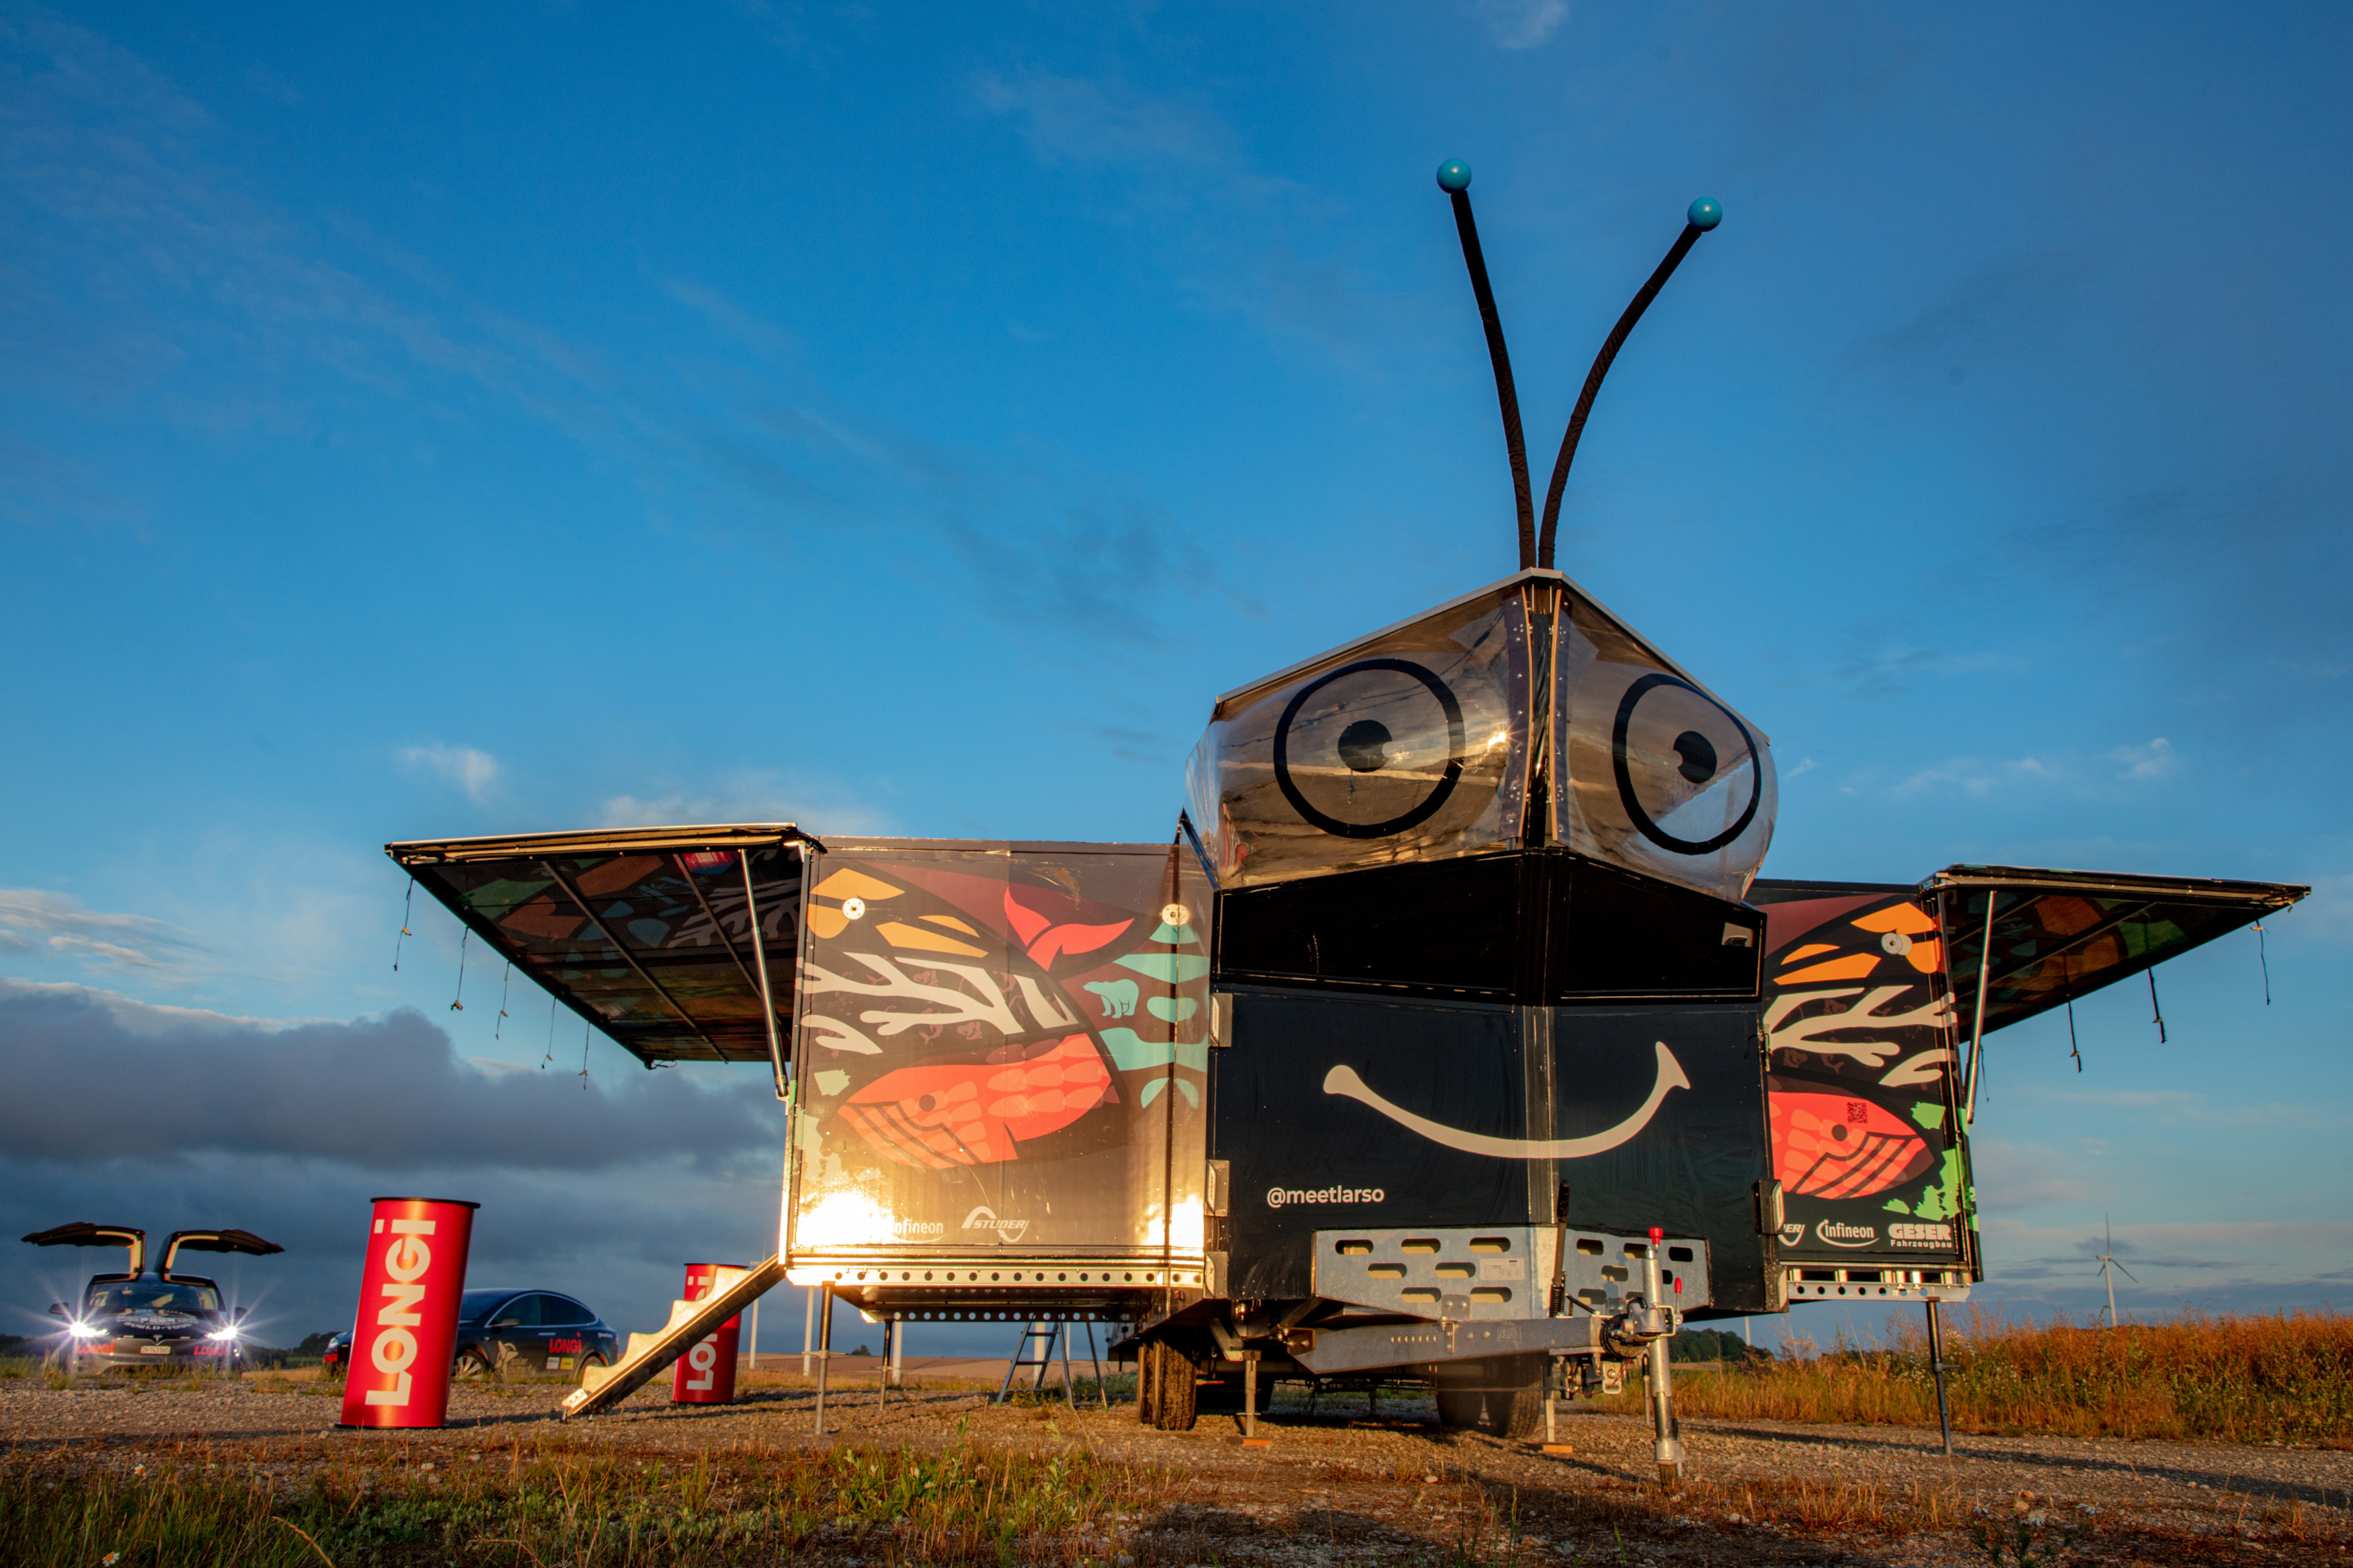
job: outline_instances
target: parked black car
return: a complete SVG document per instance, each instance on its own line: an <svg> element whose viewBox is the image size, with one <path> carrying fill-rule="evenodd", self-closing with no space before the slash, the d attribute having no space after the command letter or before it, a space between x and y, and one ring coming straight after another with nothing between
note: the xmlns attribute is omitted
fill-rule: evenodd
<svg viewBox="0 0 2353 1568"><path fill-rule="evenodd" d="M241 1327L248 1310L226 1306L216 1280L173 1270L182 1251L234 1252L263 1257L283 1249L245 1230L176 1231L167 1239L161 1268L145 1268L144 1233L137 1228L79 1223L28 1235L22 1240L38 1246L123 1247L129 1253L126 1271L92 1276L79 1304L53 1303L48 1311L65 1321L52 1343L51 1363L79 1373L157 1365L196 1370L236 1371L247 1361Z"/></svg>
<svg viewBox="0 0 2353 1568"><path fill-rule="evenodd" d="M470 1288L462 1293L453 1375L460 1381L495 1377L569 1374L576 1378L587 1365L607 1365L617 1360L622 1337L575 1298L551 1291Z"/></svg>
<svg viewBox="0 0 2353 1568"><path fill-rule="evenodd" d="M620 1336L577 1300L554 1292L474 1289L462 1294L453 1374L458 1380L568 1373L576 1378L587 1364L609 1364L617 1358ZM322 1375L332 1380L347 1374L352 1333L348 1330L332 1337L322 1355Z"/></svg>

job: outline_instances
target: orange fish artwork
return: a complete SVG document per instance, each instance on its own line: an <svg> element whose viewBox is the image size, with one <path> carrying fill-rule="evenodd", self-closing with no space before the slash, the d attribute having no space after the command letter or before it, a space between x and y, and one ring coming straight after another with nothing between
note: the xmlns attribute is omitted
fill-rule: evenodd
<svg viewBox="0 0 2353 1568"><path fill-rule="evenodd" d="M1018 1143L1056 1133L1114 1094L1109 1074L1087 1035L1073 1035L1027 1059L912 1067L887 1073L854 1094L839 1112L875 1149L898 1163L935 1168L998 1163L1018 1158Z"/></svg>
<svg viewBox="0 0 2353 1568"><path fill-rule="evenodd" d="M1934 1158L1925 1140L1895 1116L1867 1100L1832 1093L1776 1093L1770 1097L1771 1140L1777 1177L1790 1194L1826 1198L1862 1198L1888 1190L1924 1172Z"/></svg>

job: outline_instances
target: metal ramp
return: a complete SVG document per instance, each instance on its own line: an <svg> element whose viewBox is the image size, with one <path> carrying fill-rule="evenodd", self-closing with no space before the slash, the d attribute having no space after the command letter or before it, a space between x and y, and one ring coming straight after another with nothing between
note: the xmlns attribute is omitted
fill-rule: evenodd
<svg viewBox="0 0 2353 1568"><path fill-rule="evenodd" d="M711 1294L698 1300L673 1300L668 1326L654 1333L632 1332L620 1360L610 1367L590 1367L584 1372L581 1386L562 1402L563 1418L596 1414L614 1406L681 1356L697 1342L786 1279L783 1259L773 1258L746 1268L724 1267L718 1269Z"/></svg>

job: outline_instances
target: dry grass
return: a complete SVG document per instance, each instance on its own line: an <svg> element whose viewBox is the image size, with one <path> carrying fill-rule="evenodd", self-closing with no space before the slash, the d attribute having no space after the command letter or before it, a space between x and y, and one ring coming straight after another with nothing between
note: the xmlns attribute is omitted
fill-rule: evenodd
<svg viewBox="0 0 2353 1568"><path fill-rule="evenodd" d="M118 1563L123 1568L186 1568L222 1563L288 1568L305 1563L607 1565L777 1563L849 1554L870 1563L1096 1563L1107 1557L1122 1523L1162 1504L1172 1483L1166 1475L1070 1451L1018 1451L959 1443L937 1453L847 1447L816 1451L746 1445L681 1459L518 1443L504 1450L477 1450L412 1464L393 1449L358 1458L241 1451L239 1462L205 1462L201 1444L127 1469L62 1451L0 1463L0 1563L27 1565Z"/></svg>
<svg viewBox="0 0 2353 1568"><path fill-rule="evenodd" d="M1974 1308L1947 1332L1947 1386L1955 1427L1970 1433L2287 1443L2353 1447L2353 1319L2328 1310L2255 1318L2188 1314L2172 1322L2116 1328L2012 1322ZM1909 1317L1892 1319L1884 1346L1802 1350L1757 1368L1683 1378L1677 1383L1677 1408L1689 1415L1810 1422L1935 1426L1937 1407L1921 1322Z"/></svg>

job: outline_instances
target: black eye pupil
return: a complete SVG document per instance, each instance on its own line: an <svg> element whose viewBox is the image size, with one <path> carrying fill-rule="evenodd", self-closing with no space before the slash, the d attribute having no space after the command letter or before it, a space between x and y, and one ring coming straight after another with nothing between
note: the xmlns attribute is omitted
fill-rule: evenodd
<svg viewBox="0 0 2353 1568"><path fill-rule="evenodd" d="M1368 773L1381 769L1388 760L1385 750L1393 738L1385 726L1376 721L1361 720L1349 725L1343 732L1338 742L1338 754L1348 768L1358 773Z"/></svg>
<svg viewBox="0 0 2353 1568"><path fill-rule="evenodd" d="M1672 745L1682 760L1678 771L1690 784L1704 784L1715 774L1719 765L1715 749L1706 737L1695 731L1687 731L1677 737Z"/></svg>

